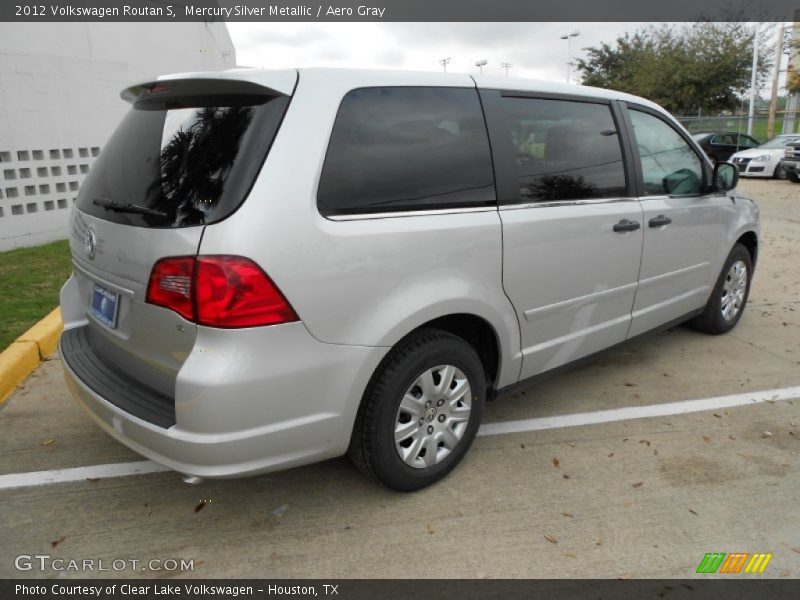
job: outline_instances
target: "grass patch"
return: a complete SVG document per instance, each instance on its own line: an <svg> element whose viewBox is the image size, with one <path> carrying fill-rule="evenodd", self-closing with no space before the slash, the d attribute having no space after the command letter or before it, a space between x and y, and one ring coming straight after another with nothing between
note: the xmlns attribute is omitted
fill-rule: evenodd
<svg viewBox="0 0 800 600"><path fill-rule="evenodd" d="M59 290L73 270L67 241L59 241L42 246L18 249L0 253L0 352L4 349L29 328L55 308L59 303Z"/></svg>

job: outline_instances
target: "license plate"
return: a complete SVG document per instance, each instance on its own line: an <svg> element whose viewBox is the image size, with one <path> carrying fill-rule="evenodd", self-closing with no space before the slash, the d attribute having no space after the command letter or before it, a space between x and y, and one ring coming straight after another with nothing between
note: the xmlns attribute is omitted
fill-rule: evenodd
<svg viewBox="0 0 800 600"><path fill-rule="evenodd" d="M90 310L93 317L106 326L112 329L116 328L117 320L119 295L106 289L99 284L95 284L93 290Z"/></svg>

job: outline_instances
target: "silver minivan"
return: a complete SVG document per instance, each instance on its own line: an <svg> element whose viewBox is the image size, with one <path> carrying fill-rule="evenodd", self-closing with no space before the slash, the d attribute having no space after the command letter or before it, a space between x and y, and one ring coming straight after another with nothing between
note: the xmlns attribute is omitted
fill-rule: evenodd
<svg viewBox="0 0 800 600"><path fill-rule="evenodd" d="M642 98L600 89L511 78L453 74L342 70L236 71L174 75L129 88L121 95L132 105L83 184L70 222L74 273L60 292L64 325L60 349L69 388L93 419L113 437L148 458L194 478L222 478L274 471L348 454L361 470L394 490L413 491L443 478L465 456L478 430L485 402L515 390L543 374L650 331L686 321L711 334L726 333L738 323L747 299L759 242L758 208L735 192L737 169L726 162L713 167L683 128L662 108Z"/></svg>

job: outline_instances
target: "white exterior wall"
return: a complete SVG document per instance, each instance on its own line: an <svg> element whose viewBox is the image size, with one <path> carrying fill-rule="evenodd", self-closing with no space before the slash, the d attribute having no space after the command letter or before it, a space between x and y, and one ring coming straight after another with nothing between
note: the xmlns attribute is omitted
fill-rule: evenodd
<svg viewBox="0 0 800 600"><path fill-rule="evenodd" d="M0 251L66 238L69 212L81 183L104 144L129 107L119 96L121 90L133 83L154 79L158 75L174 72L228 69L235 66L235 52L224 23L0 23Z"/></svg>

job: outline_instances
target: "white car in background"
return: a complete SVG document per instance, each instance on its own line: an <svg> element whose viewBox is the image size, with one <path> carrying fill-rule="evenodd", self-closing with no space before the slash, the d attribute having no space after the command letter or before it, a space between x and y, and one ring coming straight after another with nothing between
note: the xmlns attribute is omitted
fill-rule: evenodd
<svg viewBox="0 0 800 600"><path fill-rule="evenodd" d="M739 151L731 156L730 160L739 170L740 176L753 177L784 178L783 169L780 163L784 156L785 148L788 143L800 140L800 134L783 134L772 138L756 148Z"/></svg>

